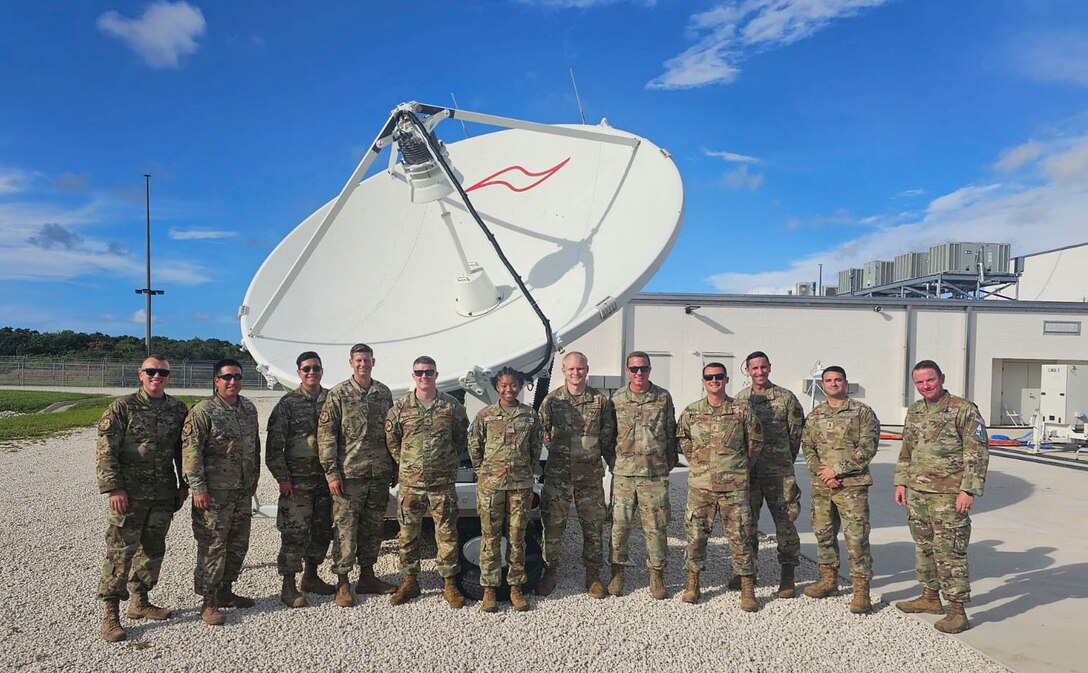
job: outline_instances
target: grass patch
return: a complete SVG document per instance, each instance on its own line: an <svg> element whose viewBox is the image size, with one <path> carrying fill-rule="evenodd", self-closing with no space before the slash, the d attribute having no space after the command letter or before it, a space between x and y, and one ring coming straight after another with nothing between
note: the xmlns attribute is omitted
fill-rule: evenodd
<svg viewBox="0 0 1088 673"><path fill-rule="evenodd" d="M34 413L40 411L57 402L100 398L101 399L109 399L105 395L97 394L66 392L34 391L16 390L0 390L0 411L13 411L21 413Z"/></svg>
<svg viewBox="0 0 1088 673"><path fill-rule="evenodd" d="M34 393L43 395L60 396L45 402L38 408L44 408L54 402L84 398L71 407L61 412L41 414L37 413L27 413L21 416L0 419L0 441L11 441L25 439L49 437L69 430L96 425L107 407L116 398L103 395L82 395L70 393ZM186 395L177 397L190 408L198 401L206 398L199 396ZM22 396L34 391L14 391ZM1 394L13 391L0 391ZM0 402L0 409L4 408Z"/></svg>
<svg viewBox="0 0 1088 673"><path fill-rule="evenodd" d="M35 413L0 419L0 441L45 437L76 428L92 426L98 422L112 398L101 395L101 398L82 401L70 408L60 412L43 414Z"/></svg>

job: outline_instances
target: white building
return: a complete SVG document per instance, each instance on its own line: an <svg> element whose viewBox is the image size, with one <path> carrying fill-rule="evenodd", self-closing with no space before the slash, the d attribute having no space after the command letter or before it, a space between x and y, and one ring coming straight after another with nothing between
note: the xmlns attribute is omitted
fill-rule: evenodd
<svg viewBox="0 0 1088 673"><path fill-rule="evenodd" d="M589 356L593 385L611 389L624 385L624 354L634 349L648 352L652 359L652 381L670 390L679 409L702 396L701 367L706 361L724 362L731 378L727 389L732 395L748 384L741 368L746 354L756 350L766 351L772 361L772 380L794 391L807 409L812 403L809 381L816 366L841 365L857 388L854 397L872 406L884 424L901 424L907 406L918 398L909 378L912 366L921 359L934 359L946 373L946 388L975 402L990 425L1006 425L1017 415L1027 419L1037 406L1041 366L1050 363L1088 364L1088 302L1061 302L949 300L750 295L641 294L597 328L564 348L583 351ZM1074 253L1081 256L1079 278L1088 261L1088 246L1083 246ZM562 380L558 357L553 372L553 385ZM1043 266L1046 259L1028 258L1026 267ZM1069 291L1072 281L1062 277L1061 282ZM1083 281L1078 292L1087 292Z"/></svg>
<svg viewBox="0 0 1088 673"><path fill-rule="evenodd" d="M1084 302L1088 300L1088 242L1014 258L1015 271L1022 273L1018 287L1018 296L1019 300L1042 301L1063 301Z"/></svg>

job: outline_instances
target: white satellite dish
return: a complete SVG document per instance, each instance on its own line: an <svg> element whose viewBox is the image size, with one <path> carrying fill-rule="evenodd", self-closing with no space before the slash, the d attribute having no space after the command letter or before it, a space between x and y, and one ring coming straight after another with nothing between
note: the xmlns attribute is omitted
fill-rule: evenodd
<svg viewBox="0 0 1088 673"><path fill-rule="evenodd" d="M436 358L444 391L462 387L476 395L488 395L484 377L504 366L547 372L551 343L540 314L546 316L558 347L588 332L627 302L663 263L679 232L683 211L682 180L668 153L645 139L607 126L546 125L415 103L398 106L338 197L308 217L277 246L256 273L239 312L244 344L268 377L290 387L298 384L295 359L304 350L318 351L326 368L326 383L349 377L348 354L352 344L363 341L375 349L375 376L399 394L411 388L411 363L419 354ZM430 131L447 117L510 128L443 146ZM392 144L389 170L361 180L382 149ZM472 213L474 209L540 309L535 308Z"/></svg>

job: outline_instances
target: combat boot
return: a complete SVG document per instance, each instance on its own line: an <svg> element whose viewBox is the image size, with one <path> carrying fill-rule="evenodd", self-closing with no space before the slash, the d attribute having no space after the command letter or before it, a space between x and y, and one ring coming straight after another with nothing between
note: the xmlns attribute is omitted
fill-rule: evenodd
<svg viewBox="0 0 1088 673"><path fill-rule="evenodd" d="M919 597L911 600L898 602L894 606L902 612L913 614L916 613L943 614L944 610L941 601L939 592L923 586L922 593Z"/></svg>
<svg viewBox="0 0 1088 673"><path fill-rule="evenodd" d="M544 573L541 579L536 586L535 591L537 595L546 596L551 594L555 589L557 582L557 571L553 565L546 565Z"/></svg>
<svg viewBox="0 0 1088 673"><path fill-rule="evenodd" d="M306 598L298 591L294 574L283 575L280 597L281 602L286 606L290 608L295 608L307 606Z"/></svg>
<svg viewBox="0 0 1088 673"><path fill-rule="evenodd" d="M740 590L742 582L741 580L741 576L735 575L727 582L727 588L730 590ZM754 574L751 576L754 584L756 581L756 575Z"/></svg>
<svg viewBox="0 0 1088 673"><path fill-rule="evenodd" d="M448 576L444 581L443 597L452 609L459 609L465 605L465 598L459 589L454 578Z"/></svg>
<svg viewBox="0 0 1088 673"><path fill-rule="evenodd" d="M338 582L335 597L335 605L342 607L351 607L355 605L355 600L352 594L349 578L347 574L337 574Z"/></svg>
<svg viewBox="0 0 1088 673"><path fill-rule="evenodd" d="M815 583L806 587L803 592L807 597L821 599L838 594L838 579L835 566L822 563L819 567L820 579Z"/></svg>
<svg viewBox="0 0 1088 673"><path fill-rule="evenodd" d="M357 594L392 594L398 589L397 585L391 584L383 581L375 576L372 565L361 566L359 579L356 585L355 590Z"/></svg>
<svg viewBox="0 0 1088 673"><path fill-rule="evenodd" d="M104 640L108 642L116 642L125 640L127 636L119 621L119 599L108 599L104 601L104 612L101 627L101 634Z"/></svg>
<svg viewBox="0 0 1088 673"><path fill-rule="evenodd" d="M870 580L866 578L861 578L855 577L853 580L853 595L849 607L850 612L857 614L866 614L870 613L872 608L870 594Z"/></svg>
<svg viewBox="0 0 1088 673"><path fill-rule="evenodd" d="M962 632L970 628L970 624L964 609L964 603L950 600L948 604L948 610L946 615L935 623L935 628L943 633L954 634Z"/></svg>
<svg viewBox="0 0 1088 673"><path fill-rule="evenodd" d="M778 590L778 598L794 598L796 595L795 576L795 566L791 565L782 565L781 568L780 582Z"/></svg>
<svg viewBox="0 0 1088 673"><path fill-rule="evenodd" d="M622 596L624 585L624 573L625 567L621 564L612 564L611 574L611 578L608 584L608 593L613 596Z"/></svg>
<svg viewBox="0 0 1088 673"><path fill-rule="evenodd" d="M741 576L740 599L740 606L743 611L750 612L756 612L759 608L758 602L755 596L754 589L755 584L754 580L754 576Z"/></svg>
<svg viewBox="0 0 1088 673"><path fill-rule="evenodd" d="M603 599L607 597L607 592L600 580L600 571L598 566L587 566L585 580L587 590L590 596L596 599Z"/></svg>
<svg viewBox="0 0 1088 673"><path fill-rule="evenodd" d="M682 601L693 604L697 604L701 596L699 584L699 572L688 571L687 576L687 581L682 596Z"/></svg>
<svg viewBox="0 0 1088 673"><path fill-rule="evenodd" d="M479 608L481 612L492 613L497 610L497 595L496 588L492 587L484 587L484 595Z"/></svg>
<svg viewBox="0 0 1088 673"><path fill-rule="evenodd" d="M305 567L300 587L301 591L308 592L320 595L334 595L336 592L336 587L323 581L317 573L318 564L307 561Z"/></svg>
<svg viewBox="0 0 1088 673"><path fill-rule="evenodd" d="M232 584L222 584L218 592L217 601L218 606L224 607L241 608L249 608L254 607L255 601L251 598L235 594L232 589Z"/></svg>
<svg viewBox="0 0 1088 673"><path fill-rule="evenodd" d="M389 603L394 606L403 604L414 598L421 596L421 590L418 583L418 579L416 575L405 575L401 584L389 598Z"/></svg>
<svg viewBox="0 0 1088 673"><path fill-rule="evenodd" d="M530 604L524 596L520 586L516 585L512 585L510 588L510 601L514 611L528 611L530 608Z"/></svg>
<svg viewBox="0 0 1088 673"><path fill-rule="evenodd" d="M168 609L157 606L151 603L146 592L133 592L131 595L126 615L129 619L136 619L165 620L171 618L172 612Z"/></svg>
<svg viewBox="0 0 1088 673"><path fill-rule="evenodd" d="M652 597L656 600L662 600L667 597L667 593L663 575L663 570L651 568L649 572L649 591Z"/></svg>
<svg viewBox="0 0 1088 673"><path fill-rule="evenodd" d="M222 626L225 622L225 616L219 609L215 594L209 594L204 597L200 613L200 617L203 623L214 626Z"/></svg>

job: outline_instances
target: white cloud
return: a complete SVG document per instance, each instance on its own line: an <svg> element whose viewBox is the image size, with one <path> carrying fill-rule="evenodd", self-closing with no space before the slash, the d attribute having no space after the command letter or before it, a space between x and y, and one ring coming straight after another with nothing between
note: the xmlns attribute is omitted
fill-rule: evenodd
<svg viewBox="0 0 1088 673"><path fill-rule="evenodd" d="M212 278L203 266L188 261L165 259L157 262L153 269L153 283L172 283L184 285L195 285L210 282Z"/></svg>
<svg viewBox="0 0 1088 673"><path fill-rule="evenodd" d="M14 194L25 190L32 178L31 174L15 169L0 168L0 194Z"/></svg>
<svg viewBox="0 0 1088 673"><path fill-rule="evenodd" d="M143 280L144 266L142 255L134 256L121 242L103 239L93 234L95 229L111 222L124 221L132 215L132 207L111 194L90 192L74 206L28 200L0 201L0 280L61 281L92 277L130 278L138 284ZM212 279L203 266L180 259L156 256L154 281L190 285L208 282Z"/></svg>
<svg viewBox="0 0 1088 673"><path fill-rule="evenodd" d="M957 210L976 202L988 193L1000 188L1000 183L980 186L969 185L953 192L936 198L929 204L928 211L932 213L936 212Z"/></svg>
<svg viewBox="0 0 1088 673"><path fill-rule="evenodd" d="M1014 256L1088 241L1088 233L1084 226L1084 213L1088 211L1088 134L1080 137L1041 144L1039 157L1023 166L1035 176L1024 181L969 185L933 200L925 212L903 219L901 214L887 216L869 233L825 250L790 261L782 268L761 273L723 273L710 276L707 281L719 291L733 293L784 293L799 281L816 279L818 264L822 264L825 285L836 285L838 270L860 266L869 260L890 259L903 252L927 250L931 245L957 240L1011 243ZM873 221L871 216L857 221Z"/></svg>
<svg viewBox="0 0 1088 673"><path fill-rule="evenodd" d="M913 197L922 196L926 194L925 190L921 188L914 188L901 191L895 196L902 197Z"/></svg>
<svg viewBox="0 0 1088 673"><path fill-rule="evenodd" d="M787 229L793 230L805 228L813 229L817 228L851 226L872 226L880 220L880 216L871 216L859 219L854 216L848 209L842 208L829 215L823 215L803 219L796 217L787 218L786 225Z"/></svg>
<svg viewBox="0 0 1088 673"><path fill-rule="evenodd" d="M1088 86L1088 35L1072 30L1039 32L1022 36L1011 48L1012 57L1021 73L1035 80Z"/></svg>
<svg viewBox="0 0 1088 673"><path fill-rule="evenodd" d="M889 0L730 0L691 17L688 31L698 40L693 46L664 63L666 71L645 85L650 89L684 89L732 82L740 73L739 64L753 53L779 48L810 36L836 20L851 17L866 9L882 5Z"/></svg>
<svg viewBox="0 0 1088 673"><path fill-rule="evenodd" d="M1044 163L1044 169L1049 176L1056 181L1064 182L1077 180L1081 181L1088 180L1088 145L1081 145L1047 158Z"/></svg>
<svg viewBox="0 0 1088 673"><path fill-rule="evenodd" d="M720 158L728 162L739 163L760 163L760 159L751 156L725 151L716 151L703 149L704 156Z"/></svg>
<svg viewBox="0 0 1088 673"><path fill-rule="evenodd" d="M1029 163L1036 160L1041 154L1043 149L1043 144L1035 140L1032 140L1015 147L1003 151L998 159L993 165L994 170L1000 172L1010 172L1016 170Z"/></svg>
<svg viewBox="0 0 1088 673"><path fill-rule="evenodd" d="M199 47L197 39L205 33L206 22L200 9L189 4L183 0L176 2L157 1L150 4L139 18L127 18L112 10L100 15L96 25L104 34L120 39L152 68L179 68L179 58L196 52Z"/></svg>
<svg viewBox="0 0 1088 673"><path fill-rule="evenodd" d="M749 174L749 166L745 164L739 166L724 176L725 184L734 189L746 188L751 191L757 190L762 184L764 177L762 173Z"/></svg>
<svg viewBox="0 0 1088 673"><path fill-rule="evenodd" d="M129 322L142 324L146 324L146 313L145 309L138 309L129 317ZM151 320L152 324L157 324L161 322L160 318L155 312L153 307L152 312L152 316Z"/></svg>
<svg viewBox="0 0 1088 673"><path fill-rule="evenodd" d="M169 237L174 240L199 240L228 238L237 236L239 232L219 230L200 230L196 229L186 230L171 227L168 232Z"/></svg>

